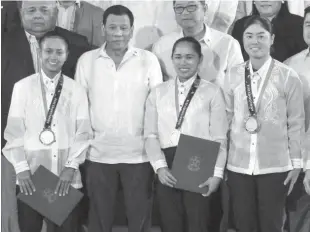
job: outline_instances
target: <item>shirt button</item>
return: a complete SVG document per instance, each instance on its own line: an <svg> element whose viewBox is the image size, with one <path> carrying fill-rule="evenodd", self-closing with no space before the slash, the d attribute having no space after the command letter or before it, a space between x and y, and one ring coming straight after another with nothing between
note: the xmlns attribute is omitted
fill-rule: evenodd
<svg viewBox="0 0 310 232"><path fill-rule="evenodd" d="M51 97L52 96L55 94L51 93Z"/></svg>

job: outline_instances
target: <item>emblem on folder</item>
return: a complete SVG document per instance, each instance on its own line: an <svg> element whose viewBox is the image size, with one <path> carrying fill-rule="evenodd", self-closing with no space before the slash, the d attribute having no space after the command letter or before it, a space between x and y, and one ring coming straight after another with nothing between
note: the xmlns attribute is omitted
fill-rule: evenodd
<svg viewBox="0 0 310 232"><path fill-rule="evenodd" d="M56 202L57 196L58 198L57 194L54 193L54 191L48 188L46 189L44 189L43 193L43 197L47 199L47 200L51 205L55 200Z"/></svg>
<svg viewBox="0 0 310 232"><path fill-rule="evenodd" d="M200 169L200 164L201 162L199 157L198 156L194 156L189 159L189 163L188 166L187 166L189 170L195 172L195 171L199 171Z"/></svg>

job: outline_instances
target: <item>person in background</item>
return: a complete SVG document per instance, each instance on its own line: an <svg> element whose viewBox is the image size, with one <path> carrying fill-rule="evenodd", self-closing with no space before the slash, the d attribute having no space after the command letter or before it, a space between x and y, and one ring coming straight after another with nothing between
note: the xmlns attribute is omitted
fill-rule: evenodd
<svg viewBox="0 0 310 232"><path fill-rule="evenodd" d="M199 67L202 63L203 57L200 43L192 37L182 37L174 43L171 56L177 75L174 80L172 79L160 85L151 91L146 104L146 108L144 128L145 146L146 151L154 170L158 176L158 180L156 184L156 191L159 204L159 212L161 219L163 232L173 232L177 231L182 232L186 231L191 232L207 232L211 213L209 204L210 198L204 198L201 194L180 190L173 188L177 181L170 171L174 158L179 138L181 133L205 139L213 140L221 143L220 150L214 170L214 176L209 178L205 183L201 183L200 187L208 187L205 196L209 196L217 190L224 175L227 151L226 144L226 135L228 127L225 109L225 102L220 87L200 78L198 71ZM186 98L190 103L185 105ZM184 115L183 122L180 115ZM176 130L176 124L180 127ZM173 94L177 91L177 95Z"/></svg>
<svg viewBox="0 0 310 232"><path fill-rule="evenodd" d="M304 39L308 46L308 48L293 56L284 62L286 64L295 70L298 74L302 82L303 86L304 101L305 117L305 131L309 136L310 114L310 53L309 49L310 45L310 5L305 11L304 15L303 34ZM300 175L300 177L293 192L294 199L290 199L298 202L295 209L291 212L289 212L289 222L291 232L308 232L310 227L310 198L305 192L303 187L303 183L304 175ZM307 154L310 152L309 147L310 142L309 137L304 137L305 166L305 170L307 170ZM309 183L306 180L305 184Z"/></svg>
<svg viewBox="0 0 310 232"><path fill-rule="evenodd" d="M90 49L90 47L85 37L58 27L56 27L57 9L55 1L21 1L16 2L22 22L22 27L18 27L10 32L5 33L2 37L1 53L2 57L1 64L1 106L2 116L1 120L2 148L5 144L3 133L6 125L11 98L14 84L23 78L39 71L40 63L41 62L38 53L39 46L38 41L43 35L50 31L55 31L65 38L69 41L69 48L70 52L66 61L62 68L63 74L72 78L75 72L75 68L77 60L81 54ZM17 224L16 200L15 194L15 172L11 164L2 155L1 159L6 161L1 163L3 176L8 176L11 178L2 178L2 190L6 192L2 197L2 207L6 209L3 215L7 218L2 221L2 228L10 231L9 227L16 228L17 226L10 226L11 223Z"/></svg>
<svg viewBox="0 0 310 232"><path fill-rule="evenodd" d="M97 7L85 1L79 1L73 0L67 1L59 0L57 6L58 9L57 26L77 33L86 37L87 37L88 41L90 44L98 47L104 42L104 38L101 31L103 11L100 7Z"/></svg>
<svg viewBox="0 0 310 232"><path fill-rule="evenodd" d="M70 185L79 190L82 186L79 165L85 161L86 153L92 133L88 110L88 102L85 90L73 80L62 74L62 67L68 56L68 43L65 38L55 32L51 31L42 36L39 41L40 47L39 55L42 61L42 68L37 72L15 83L14 86L8 119L4 134L7 143L3 149L4 156L13 164L17 177L17 193L30 195L37 190L32 181L32 174L41 164L59 177L58 184L54 186L54 193L60 197L68 194ZM21 232L41 232L44 217L22 201L18 200L18 221ZM76 232L79 224L79 206L76 207L60 227L47 220L47 230L53 232Z"/></svg>
<svg viewBox="0 0 310 232"><path fill-rule="evenodd" d="M173 1L160 1L156 0L142 1L106 0L108 1L89 1L92 3L104 9L104 10L113 5L121 4L129 8L135 16L135 30L131 44L136 47L144 49L151 50L154 43L157 42L160 37L181 29L177 22L176 23L173 7ZM205 23L214 29L221 31L226 32L229 27L234 20L238 1L237 0L225 1L227 0L210 1L208 0L207 15L204 19Z"/></svg>
<svg viewBox="0 0 310 232"><path fill-rule="evenodd" d="M176 21L182 29L182 31L173 32L162 37L153 46L152 52L158 57L161 64L164 80L174 79L176 75L171 58L171 50L175 41L184 36L192 36L200 42L202 46L202 51L204 58L203 63L200 67L199 74L201 78L215 83L222 86L226 70L235 65L243 62L243 60L240 47L237 41L232 38L231 36L216 30L212 29L204 23L204 19L207 9L208 4L204 1L173 1L173 8L175 13Z"/></svg>
<svg viewBox="0 0 310 232"><path fill-rule="evenodd" d="M207 10L206 19L205 21L208 26L216 30L220 31L226 34L233 23L236 16L238 4L238 0L232 0L228 1L226 0L212 1L208 0L207 6L208 4Z"/></svg>
<svg viewBox="0 0 310 232"><path fill-rule="evenodd" d="M310 6L310 1L308 0L297 0L299 1L291 0L284 0L281 2L287 1L288 3L288 8L291 14L295 14L300 16L303 17L304 15L304 9ZM240 7L239 9L239 13L241 17L241 18L246 16L251 15L253 8L253 0L239 0Z"/></svg>
<svg viewBox="0 0 310 232"><path fill-rule="evenodd" d="M90 201L89 220L89 231L111 232L114 219L115 205L117 193L121 184L123 190L128 221L128 232L140 232L149 231L151 224L149 220L151 211L152 198L153 171L144 150L143 128L145 109L145 103L150 90L162 82L162 76L159 63L155 55L148 51L136 48L128 45L133 33L134 16L129 9L121 5L114 5L105 10L103 17L103 31L106 42L98 49L84 53L78 62L75 78L87 91L90 104L90 112L92 127L95 135L90 147L86 163L86 178L87 190Z"/></svg>
<svg viewBox="0 0 310 232"><path fill-rule="evenodd" d="M302 32L303 18L299 16L290 13L288 9L288 2L279 0L272 1L268 1L255 0L253 3L253 10L252 15L259 15L268 18L271 22L273 26L274 30L275 37L274 42L272 48L271 56L281 62L294 55L306 48L306 45L303 39ZM249 57L243 46L243 37L244 27L245 23L250 16L247 16L235 22L234 28L232 32L232 36L239 41L241 47L244 60L248 60Z"/></svg>
<svg viewBox="0 0 310 232"><path fill-rule="evenodd" d="M302 167L302 149L301 145L303 138L305 117L303 103L302 84L296 72L292 69L271 57L270 50L275 38L270 21L257 15L253 15L245 23L243 37L244 47L250 58L247 62L232 68L227 73L224 88L228 118L230 126L230 146L227 165L228 175L228 184L230 191L236 230L240 232L252 232L256 231L269 232L283 232L283 216L287 195L291 193Z"/></svg>

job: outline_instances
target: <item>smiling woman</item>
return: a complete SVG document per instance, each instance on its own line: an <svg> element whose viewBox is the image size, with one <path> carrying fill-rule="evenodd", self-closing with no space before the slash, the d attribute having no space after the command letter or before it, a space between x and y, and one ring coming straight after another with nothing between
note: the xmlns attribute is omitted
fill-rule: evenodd
<svg viewBox="0 0 310 232"><path fill-rule="evenodd" d="M172 61L177 75L175 78L165 82L152 90L146 103L145 124L144 135L146 139L145 146L150 162L158 176L156 187L156 192L159 202L159 208L163 231L167 232L186 231L187 226L188 231L203 232L209 231L208 226L212 220L211 216L210 199L203 196L209 196L217 190L223 176L226 160L226 134L228 126L225 110L225 103L220 88L208 81L204 80L197 74L203 58L201 45L194 37L182 37L174 43L172 51ZM207 192L203 195L196 193L180 190L176 190L174 187L177 181L170 171L181 133L200 138L216 141L221 143L220 150L218 154L213 176L197 187L203 188L208 186ZM190 5L190 10L195 8ZM181 8L175 10L179 12Z"/></svg>
<svg viewBox="0 0 310 232"><path fill-rule="evenodd" d="M67 59L68 55L68 41L63 37L52 31L47 33L42 37L40 39L40 55L42 63L42 68L44 72L48 77L52 79L53 78L60 72L64 63Z"/></svg>
<svg viewBox="0 0 310 232"><path fill-rule="evenodd" d="M275 1L268 1L254 0L253 3L253 10L252 15L256 15L268 18L272 24L273 29L275 37L271 54L272 57L282 62L293 55L301 51L307 47L303 39L303 18L299 16L290 13L288 9L288 5L287 1L273 0ZM233 37L238 40L241 46L244 59L247 60L249 57L243 46L243 33L245 29L245 23L250 16L247 16L237 21L236 22L232 34Z"/></svg>
<svg viewBox="0 0 310 232"><path fill-rule="evenodd" d="M293 189L299 174L302 162L301 151L301 145L305 117L303 107L303 98L302 87L299 77L292 69L271 57L270 50L275 38L273 32L271 22L266 18L256 15L248 18L245 22L243 37L244 49L250 60L227 71L224 87L226 106L230 127L230 147L227 164L228 174L228 184L232 201L232 207L237 231L246 232L259 230L263 231L282 232L283 224L283 210L285 206L287 197ZM273 12L269 8L267 12ZM293 141L293 137L298 140Z"/></svg>
<svg viewBox="0 0 310 232"><path fill-rule="evenodd" d="M243 38L244 48L251 60L255 59L259 60L263 60L265 61L270 55L271 47L273 43L274 39L274 35L273 33L272 26L268 20L268 19L263 18L258 16L253 16L246 21L245 26L245 30L243 36Z"/></svg>
<svg viewBox="0 0 310 232"><path fill-rule="evenodd" d="M195 75L196 75L203 59L203 56L201 51L201 47L199 43L197 43L195 39L191 37L184 37L184 38L177 41L174 45L172 51L172 60L178 77L181 82L184 82L188 80Z"/></svg>

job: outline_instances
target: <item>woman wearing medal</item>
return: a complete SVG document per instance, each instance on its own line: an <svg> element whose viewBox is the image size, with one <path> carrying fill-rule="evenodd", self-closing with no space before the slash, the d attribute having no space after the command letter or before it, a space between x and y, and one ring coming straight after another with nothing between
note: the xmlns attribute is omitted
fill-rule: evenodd
<svg viewBox="0 0 310 232"><path fill-rule="evenodd" d="M305 118L303 104L302 86L297 74L292 69L278 61L271 58L270 51L274 38L271 24L269 20L258 16L251 16L246 23L243 38L244 48L250 57L248 61L229 70L226 75L224 88L228 119L230 126L230 146L227 165L228 173L228 180L236 228L240 232L252 232L256 231L267 232L281 232L283 228L283 215L287 196L292 190L302 167L301 142L304 131L304 124Z"/></svg>
<svg viewBox="0 0 310 232"><path fill-rule="evenodd" d="M79 170L79 165L85 162L86 153L92 133L90 122L87 96L85 90L70 78L62 74L61 70L68 56L68 41L57 33L52 31L46 33L39 41L40 50L38 51L39 61L42 65L38 73L33 74L15 83L11 103L7 124L4 135L7 142L3 150L4 155L12 164L17 174L17 192L27 195L32 195L37 189L32 180L32 175L40 165L44 167L59 177L58 184L49 186L53 191L54 196L62 197L69 194L70 185L78 190L82 188L81 176ZM22 201L17 201L19 227L22 232L41 232L44 217ZM76 232L79 227L79 206L77 205L60 227L47 219L47 231L56 232Z"/></svg>
<svg viewBox="0 0 310 232"><path fill-rule="evenodd" d="M208 232L207 228L209 211L209 198L205 198L201 194L184 191L173 188L177 181L170 172L169 168L171 168L179 138L181 133L193 136L220 142L221 146L214 172L214 176L210 178L200 185L201 188L208 186L208 191L204 196L210 196L213 192L217 190L222 178L226 162L226 135L228 127L225 109L225 103L220 88L213 84L200 78L197 74L198 70L203 58L202 56L200 43L192 37L183 37L175 42L172 52L172 59L177 75L176 79L167 81L151 91L146 104L145 124L146 152L154 169L158 176L158 180L156 186L156 190L159 201L159 208L163 232Z"/></svg>

